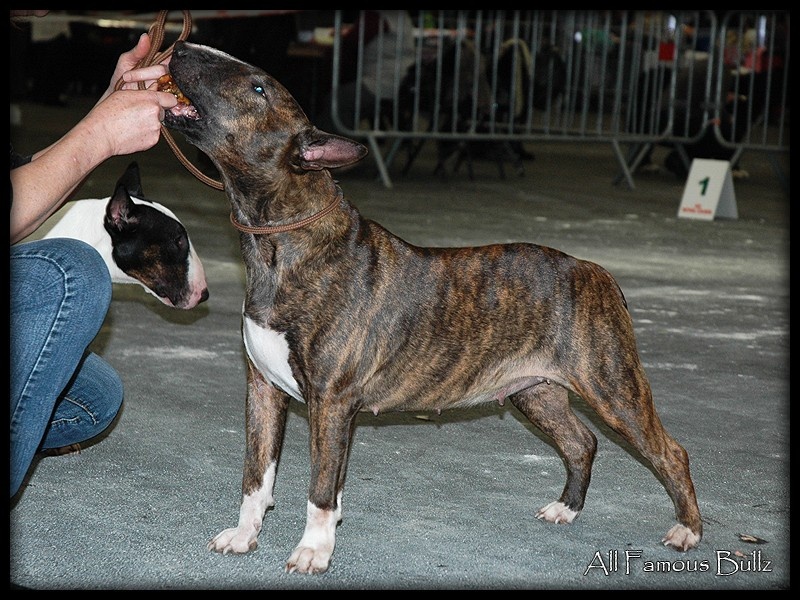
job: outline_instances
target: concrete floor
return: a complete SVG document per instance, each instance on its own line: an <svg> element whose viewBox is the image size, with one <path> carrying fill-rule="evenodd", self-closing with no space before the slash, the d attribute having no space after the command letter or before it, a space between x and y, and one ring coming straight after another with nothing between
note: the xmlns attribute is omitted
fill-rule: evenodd
<svg viewBox="0 0 800 600"><path fill-rule="evenodd" d="M42 458L10 510L10 581L14 586L37 589L750 589L790 588L789 399L789 199L765 155L748 151L741 160L751 177L734 182L739 219L704 222L676 218L684 184L667 173L637 173L635 189L611 185L618 169L610 144L528 144L535 156L520 178L509 169L504 180L492 162L476 161L473 182L463 169L444 178L433 177L434 149L430 143L406 178L393 171L394 188L386 189L377 181L371 164L339 176L346 197L365 214L414 244L443 246L529 240L602 264L616 276L628 299L642 355L663 423L689 453L706 532L699 549L680 555L658 543L674 520L671 500L651 470L578 399L574 408L598 437L599 448L585 510L571 526L548 526L532 517L537 509L560 495L566 471L552 444L508 404L434 414L403 413L359 416L335 552L329 572L315 577L283 573L284 563L303 532L309 475L306 407L293 401L275 493L277 505L266 516L257 551L241 556L222 556L205 549L209 538L237 521L244 441L244 359L239 329L244 280L236 231L229 225L226 197L194 179L163 144L138 156L146 194L173 209L186 226L206 267L210 301L189 312L167 309L137 286L116 286L113 306L94 347L118 369L126 386L125 408L108 436L76 455ZM75 101L65 108L22 104L22 125L11 132L17 150L31 152L56 138L89 107ZM130 156L108 161L87 180L80 197L107 197ZM762 544L749 543L741 535L760 537ZM788 155L778 161L788 174Z"/></svg>

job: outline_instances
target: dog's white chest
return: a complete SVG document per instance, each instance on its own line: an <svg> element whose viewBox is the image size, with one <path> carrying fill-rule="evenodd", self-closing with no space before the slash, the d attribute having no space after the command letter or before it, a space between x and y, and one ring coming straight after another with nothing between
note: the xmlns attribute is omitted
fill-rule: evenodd
<svg viewBox="0 0 800 600"><path fill-rule="evenodd" d="M274 385L278 387L299 401L304 401L297 383L292 374L288 360L289 356L289 348L284 335L268 328L259 326L245 315L243 323L243 338L247 354L262 374Z"/></svg>

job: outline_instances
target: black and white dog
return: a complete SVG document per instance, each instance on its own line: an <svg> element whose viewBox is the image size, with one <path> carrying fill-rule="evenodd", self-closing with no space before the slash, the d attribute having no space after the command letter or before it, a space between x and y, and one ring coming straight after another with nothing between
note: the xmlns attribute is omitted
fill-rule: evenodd
<svg viewBox="0 0 800 600"><path fill-rule="evenodd" d="M172 211L158 203L145 199L141 186L140 172L137 162L132 162L118 181L112 196L106 198L77 200L44 237L49 238L64 237L82 240L97 249L107 263L113 283L138 283L168 306L189 310L207 299L209 295L203 266L189 238L187 231Z"/></svg>

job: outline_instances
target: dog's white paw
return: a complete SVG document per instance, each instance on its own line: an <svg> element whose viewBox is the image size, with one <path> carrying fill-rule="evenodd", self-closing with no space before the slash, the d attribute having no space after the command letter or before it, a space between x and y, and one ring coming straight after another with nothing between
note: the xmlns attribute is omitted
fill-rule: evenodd
<svg viewBox="0 0 800 600"><path fill-rule="evenodd" d="M328 568L335 546L335 539L336 523L341 517L341 493L339 493L337 510L319 508L310 501L307 504L307 521L303 536L289 558L285 568L286 572L310 574L324 573Z"/></svg>
<svg viewBox="0 0 800 600"><path fill-rule="evenodd" d="M332 548L314 548L302 545L298 545L288 560L286 566L286 572L291 573L315 574L324 573L328 569L332 552Z"/></svg>
<svg viewBox="0 0 800 600"><path fill-rule="evenodd" d="M257 538L258 532L252 528L242 529L240 527L227 529L221 532L208 543L207 549L218 552L224 555L229 553L240 554L244 554L257 548Z"/></svg>
<svg viewBox="0 0 800 600"><path fill-rule="evenodd" d="M666 546L672 547L679 551L687 551L697 546L701 538L684 525L680 524L675 524L668 532L662 540L662 543Z"/></svg>
<svg viewBox="0 0 800 600"><path fill-rule="evenodd" d="M548 522L556 524L571 524L575 518L579 515L579 511L574 511L570 509L560 501L554 501L543 507L536 513L536 518Z"/></svg>

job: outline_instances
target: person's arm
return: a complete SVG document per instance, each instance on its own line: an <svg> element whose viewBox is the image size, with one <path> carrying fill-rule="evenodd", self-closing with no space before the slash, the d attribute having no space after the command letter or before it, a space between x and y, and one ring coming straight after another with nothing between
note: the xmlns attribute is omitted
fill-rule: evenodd
<svg viewBox="0 0 800 600"><path fill-rule="evenodd" d="M12 170L10 174L13 194L10 217L10 240L12 244L31 234L62 205L90 172L109 157L128 154L148 149L157 143L165 110L177 105L177 99L171 94L150 89L138 91L138 81L145 81L148 86L167 71L165 64L131 70L148 51L150 42L149 36L144 33L134 49L121 55L109 87L95 106L85 117L53 145L33 155L31 162ZM120 76L124 78L125 83L119 91L113 91Z"/></svg>

